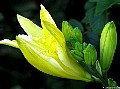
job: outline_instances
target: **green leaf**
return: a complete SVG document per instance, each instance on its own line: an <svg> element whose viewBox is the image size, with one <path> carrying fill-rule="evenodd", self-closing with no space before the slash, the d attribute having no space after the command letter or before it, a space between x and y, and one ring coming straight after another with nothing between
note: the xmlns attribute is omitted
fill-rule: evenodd
<svg viewBox="0 0 120 89"><path fill-rule="evenodd" d="M90 24L90 22L93 18L94 16L94 12L95 8L93 7L90 8L86 11L84 19L81 21L87 24Z"/></svg>
<svg viewBox="0 0 120 89"><path fill-rule="evenodd" d="M86 11L94 7L96 3L95 2L91 0L92 1L88 0L85 4L84 8Z"/></svg>
<svg viewBox="0 0 120 89"><path fill-rule="evenodd" d="M100 0L88 0L91 2L98 2Z"/></svg>
<svg viewBox="0 0 120 89"><path fill-rule="evenodd" d="M108 16L106 12L104 13L100 14L102 15L97 16L93 16L93 18L90 22L90 26L92 31L97 34L100 35L104 26L108 21Z"/></svg>
<svg viewBox="0 0 120 89"><path fill-rule="evenodd" d="M95 33L95 34L100 35L104 26L108 21L108 14L105 12L100 15L96 16L95 13L95 7L93 7L88 10L86 12L85 19L84 17L83 22L88 26L90 26L86 29L92 31Z"/></svg>
<svg viewBox="0 0 120 89"><path fill-rule="evenodd" d="M117 43L117 36L116 29L115 25L113 21L109 22L105 25L105 26L101 34L100 43L100 63L102 70L103 73L106 73L109 69L112 62L116 47Z"/></svg>
<svg viewBox="0 0 120 89"><path fill-rule="evenodd" d="M120 0L98 0L95 12L95 15L99 15L102 14L102 13L113 5L118 4L116 3L120 3Z"/></svg>
<svg viewBox="0 0 120 89"><path fill-rule="evenodd" d="M93 32L89 31L84 35L84 38L85 42L93 44L97 49L99 45L99 36Z"/></svg>

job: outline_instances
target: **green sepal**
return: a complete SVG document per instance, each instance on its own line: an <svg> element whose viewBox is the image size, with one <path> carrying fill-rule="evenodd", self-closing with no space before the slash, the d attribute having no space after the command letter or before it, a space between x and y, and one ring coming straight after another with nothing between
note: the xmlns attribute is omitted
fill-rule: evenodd
<svg viewBox="0 0 120 89"><path fill-rule="evenodd" d="M99 74L102 76L102 72L100 64L98 60L97 60L95 64L95 67Z"/></svg>
<svg viewBox="0 0 120 89"><path fill-rule="evenodd" d="M100 43L100 63L102 70L102 71L105 75L109 69L112 62L116 47L117 43L117 36L116 29L115 25L113 21L109 22L105 25L105 26L101 34Z"/></svg>
<svg viewBox="0 0 120 89"><path fill-rule="evenodd" d="M91 67L95 64L97 57L97 52L94 46L90 44L88 44L88 45L84 51L83 50L84 56L84 60L87 65Z"/></svg>
<svg viewBox="0 0 120 89"><path fill-rule="evenodd" d="M94 80L95 81L102 83L102 81L100 80L101 79L97 77L92 75L92 77Z"/></svg>

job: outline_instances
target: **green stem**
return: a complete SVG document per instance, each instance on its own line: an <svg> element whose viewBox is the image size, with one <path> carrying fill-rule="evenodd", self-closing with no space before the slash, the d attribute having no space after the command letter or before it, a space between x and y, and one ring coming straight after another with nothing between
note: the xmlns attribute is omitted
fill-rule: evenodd
<svg viewBox="0 0 120 89"><path fill-rule="evenodd" d="M96 81L103 85L105 87L118 87L115 81L111 78L107 78L107 75L106 77L107 74L104 74L104 76L101 76L97 70L95 68L94 73L98 76L96 76L98 79Z"/></svg>
<svg viewBox="0 0 120 89"><path fill-rule="evenodd" d="M100 79L100 83L105 87L108 87L108 84L107 77L105 77L101 76L99 72L97 71L95 67L93 69L94 73L98 76L95 76Z"/></svg>
<svg viewBox="0 0 120 89"><path fill-rule="evenodd" d="M94 70L94 72L96 76L93 77L95 81L101 84L105 87L108 87L108 83L107 78L103 78L98 72Z"/></svg>
<svg viewBox="0 0 120 89"><path fill-rule="evenodd" d="M92 75L93 79L97 82L98 82L104 86L105 87L117 87L117 85L115 81L112 80L114 79L109 78L108 80L107 75L108 74L105 74L101 75L96 69L94 66L92 68L87 65L87 64L82 61L79 61L79 63L88 73Z"/></svg>
<svg viewBox="0 0 120 89"><path fill-rule="evenodd" d="M80 65L90 74L94 77L94 80L100 83L102 83L103 86L107 87L108 85L107 81L101 76L95 68L93 69L92 69L87 65L85 65L87 64L81 61L79 61Z"/></svg>

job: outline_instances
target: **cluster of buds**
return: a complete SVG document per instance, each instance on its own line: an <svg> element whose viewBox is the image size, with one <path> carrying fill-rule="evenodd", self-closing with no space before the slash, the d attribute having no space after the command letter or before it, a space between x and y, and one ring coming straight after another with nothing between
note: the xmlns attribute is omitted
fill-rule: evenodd
<svg viewBox="0 0 120 89"><path fill-rule="evenodd" d="M103 82L104 78L107 74L107 72L109 69L112 62L116 47L117 43L117 36L116 29L115 25L113 21L107 23L103 29L102 34L101 32L100 45L100 57L96 55L98 54L95 48L92 44L83 42L83 39L81 30L77 27L73 28L67 21L64 21L62 24L62 31L65 37L65 38L67 45L68 49L69 47L70 53L75 60L88 72L91 74L94 79L95 80L101 82ZM114 82L111 78L109 78L105 80L106 84L104 85L109 85L109 86L113 85L116 86L115 80ZM111 83L111 85L109 81L113 82Z"/></svg>
<svg viewBox="0 0 120 89"><path fill-rule="evenodd" d="M62 24L62 31L65 37L66 42L68 47L70 50L71 55L73 56L75 60L79 62L80 61L81 61L85 62L88 66L92 67L95 63L97 59L97 52L94 46L91 44L90 43L88 44L84 42L83 41L82 33L80 29L77 27L74 28L66 21L65 20Z"/></svg>

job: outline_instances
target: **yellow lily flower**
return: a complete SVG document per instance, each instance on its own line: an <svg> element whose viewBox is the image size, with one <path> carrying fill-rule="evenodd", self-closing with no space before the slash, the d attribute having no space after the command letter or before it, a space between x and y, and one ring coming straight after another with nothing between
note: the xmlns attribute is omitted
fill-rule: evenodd
<svg viewBox="0 0 120 89"><path fill-rule="evenodd" d="M16 40L11 41L7 39L2 40L1 39L0 44L3 44L11 46L17 48L19 48L29 63L39 70L45 73L55 76L65 78L78 80L82 80L88 82L92 81L91 75L82 68L73 58L68 52L66 45L65 39L63 34L57 27L54 21L49 13L44 7L45 6L41 5L40 16L42 28L41 28L28 19L22 16L18 15L17 16L18 22L19 22L21 26L27 34L28 35L20 35L16 36Z"/></svg>

